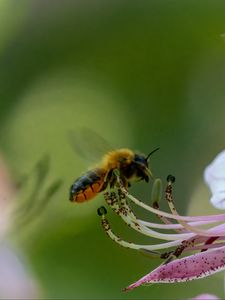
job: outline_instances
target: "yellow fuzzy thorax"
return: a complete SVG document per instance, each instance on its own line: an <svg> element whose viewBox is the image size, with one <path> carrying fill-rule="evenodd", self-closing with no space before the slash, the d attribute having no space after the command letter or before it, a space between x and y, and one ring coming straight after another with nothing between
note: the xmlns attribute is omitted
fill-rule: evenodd
<svg viewBox="0 0 225 300"><path fill-rule="evenodd" d="M132 161L134 157L134 152L129 149L125 148L124 149L120 149L108 152L108 153L104 155L102 162L102 167L107 170L109 169L113 169L120 168L120 166L122 162L125 163L130 164Z"/></svg>

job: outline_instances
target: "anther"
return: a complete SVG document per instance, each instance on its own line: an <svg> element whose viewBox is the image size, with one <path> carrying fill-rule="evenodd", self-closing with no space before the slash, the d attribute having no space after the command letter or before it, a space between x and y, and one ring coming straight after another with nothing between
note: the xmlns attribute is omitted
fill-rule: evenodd
<svg viewBox="0 0 225 300"><path fill-rule="evenodd" d="M126 198L125 194L120 190L122 189L118 189L118 195L120 199L125 199Z"/></svg>
<svg viewBox="0 0 225 300"><path fill-rule="evenodd" d="M101 206L101 207L97 209L97 212L99 216L102 216L107 214L107 211L105 207L103 206Z"/></svg>

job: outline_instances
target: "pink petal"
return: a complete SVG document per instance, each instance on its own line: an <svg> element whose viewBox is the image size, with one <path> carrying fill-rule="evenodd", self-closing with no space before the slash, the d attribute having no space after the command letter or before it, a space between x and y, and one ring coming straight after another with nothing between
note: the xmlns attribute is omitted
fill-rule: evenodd
<svg viewBox="0 0 225 300"><path fill-rule="evenodd" d="M216 296L211 294L203 294L199 295L196 297L191 299L194 300L218 300L220 299Z"/></svg>
<svg viewBox="0 0 225 300"><path fill-rule="evenodd" d="M165 265L160 266L148 274L126 288L124 290L131 290L143 284L152 283L169 283L184 282L205 277L225 269L225 246L223 247L203 252L179 259L177 259Z"/></svg>

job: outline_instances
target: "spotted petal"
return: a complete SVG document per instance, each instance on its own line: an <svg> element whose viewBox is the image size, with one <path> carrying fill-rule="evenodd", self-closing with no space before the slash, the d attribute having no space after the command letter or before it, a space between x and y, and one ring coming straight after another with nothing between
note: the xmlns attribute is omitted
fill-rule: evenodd
<svg viewBox="0 0 225 300"><path fill-rule="evenodd" d="M167 264L160 266L148 274L126 288L125 287L125 291L133 289L143 284L154 283L167 283L184 282L205 277L225 269L225 247L221 247L216 249L210 250L179 259L177 259Z"/></svg>

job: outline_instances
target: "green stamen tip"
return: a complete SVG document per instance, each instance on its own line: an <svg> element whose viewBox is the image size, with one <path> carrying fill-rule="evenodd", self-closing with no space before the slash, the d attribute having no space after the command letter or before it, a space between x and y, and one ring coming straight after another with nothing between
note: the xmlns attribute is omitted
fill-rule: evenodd
<svg viewBox="0 0 225 300"><path fill-rule="evenodd" d="M97 212L99 216L103 216L103 215L107 214L107 211L105 207L103 206L101 206L101 207L97 209Z"/></svg>
<svg viewBox="0 0 225 300"><path fill-rule="evenodd" d="M152 203L157 203L161 200L162 196L162 183L161 179L157 178L156 180L155 178L152 189L151 198Z"/></svg>
<svg viewBox="0 0 225 300"><path fill-rule="evenodd" d="M167 176L167 182L169 182L174 183L175 181L175 177L174 176L170 174L170 175Z"/></svg>

